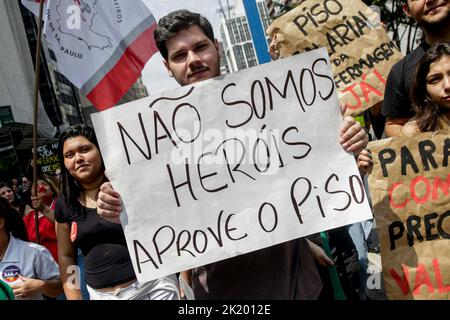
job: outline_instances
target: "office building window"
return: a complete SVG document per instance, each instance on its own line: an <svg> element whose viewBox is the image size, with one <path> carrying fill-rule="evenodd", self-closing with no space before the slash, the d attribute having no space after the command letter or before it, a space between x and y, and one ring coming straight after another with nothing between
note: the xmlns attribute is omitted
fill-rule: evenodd
<svg viewBox="0 0 450 320"><path fill-rule="evenodd" d="M257 61L254 49L252 43L248 43L244 44L244 49L247 60L248 67L252 67L257 65Z"/></svg>
<svg viewBox="0 0 450 320"><path fill-rule="evenodd" d="M236 60L238 70L241 70L247 68L244 53L241 46L239 45L237 45L233 47L234 53Z"/></svg>

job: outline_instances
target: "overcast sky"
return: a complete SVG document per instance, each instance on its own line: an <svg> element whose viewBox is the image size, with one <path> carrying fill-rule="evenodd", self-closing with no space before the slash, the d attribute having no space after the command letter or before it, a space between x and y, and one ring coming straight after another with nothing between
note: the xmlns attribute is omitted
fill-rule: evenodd
<svg viewBox="0 0 450 320"><path fill-rule="evenodd" d="M172 11L180 9L187 9L194 12L200 13L210 21L214 29L215 37L219 39L220 38L219 27L221 14L216 10L220 8L219 4L219 0L172 0L168 1L152 0L143 0L155 17L157 21L163 16ZM176 82L176 81L169 77L167 72L163 64L160 53L156 53L147 63L142 73L144 83L148 90L150 95L163 91L180 87ZM226 5L227 0L221 0L223 5ZM230 5L234 4L234 0L229 0Z"/></svg>

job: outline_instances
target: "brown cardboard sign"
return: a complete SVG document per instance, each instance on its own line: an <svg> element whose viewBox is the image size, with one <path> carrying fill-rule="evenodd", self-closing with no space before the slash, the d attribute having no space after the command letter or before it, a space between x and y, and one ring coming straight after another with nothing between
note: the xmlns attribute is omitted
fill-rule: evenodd
<svg viewBox="0 0 450 320"><path fill-rule="evenodd" d="M376 220L381 246L381 254L386 293L389 299L450 299L450 172L448 163L450 158L450 135L447 130L440 133L424 133L411 137L402 137L377 141L369 144L374 164L368 180L372 197L374 215Z"/></svg>
<svg viewBox="0 0 450 320"><path fill-rule="evenodd" d="M383 100L387 76L393 65L402 58L402 54L388 36L379 20L378 15L361 1L357 0L327 0L323 1L311 0L305 0L292 10L274 21L267 30L267 34L272 37L276 34L279 41L280 58L321 47L326 47L330 56L335 82L338 88L339 101L348 105L347 114L355 115Z"/></svg>

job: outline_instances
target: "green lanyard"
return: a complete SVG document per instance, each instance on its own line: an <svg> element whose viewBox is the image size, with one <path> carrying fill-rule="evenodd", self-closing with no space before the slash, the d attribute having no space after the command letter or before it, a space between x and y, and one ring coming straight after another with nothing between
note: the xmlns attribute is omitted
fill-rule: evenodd
<svg viewBox="0 0 450 320"><path fill-rule="evenodd" d="M346 296L340 282L338 274L335 265L333 265L328 267L329 274L331 281L333 289L334 297L335 300L347 300ZM332 256L331 251L329 246L328 237L326 233L327 232L321 232L320 235L322 240L323 248L326 254L331 258Z"/></svg>
<svg viewBox="0 0 450 320"><path fill-rule="evenodd" d="M365 127L365 121L364 114L359 114L361 115L353 116L353 118L363 127Z"/></svg>

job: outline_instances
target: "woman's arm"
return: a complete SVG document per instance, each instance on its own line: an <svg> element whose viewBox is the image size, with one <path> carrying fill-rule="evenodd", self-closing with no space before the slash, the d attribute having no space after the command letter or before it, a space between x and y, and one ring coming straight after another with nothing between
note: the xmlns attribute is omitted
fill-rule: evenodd
<svg viewBox="0 0 450 320"><path fill-rule="evenodd" d="M34 212L33 208L32 208L27 204L25 204L24 211L24 216L28 215L29 213Z"/></svg>
<svg viewBox="0 0 450 320"><path fill-rule="evenodd" d="M314 257L318 263L324 266L330 266L334 265L334 264L333 260L329 257L327 255L325 251L319 246L313 242L307 239L307 242L309 246Z"/></svg>
<svg viewBox="0 0 450 320"><path fill-rule="evenodd" d="M54 279L52 280L48 280L44 281L44 283L42 287L42 293L47 296L50 297L56 297L60 295L63 291L62 284L60 279Z"/></svg>
<svg viewBox="0 0 450 320"><path fill-rule="evenodd" d="M43 210L41 211L50 222L55 223L54 212L55 211L50 208L51 207L45 206Z"/></svg>
<svg viewBox="0 0 450 320"><path fill-rule="evenodd" d="M66 297L69 300L82 300L81 290L79 285L79 277L80 275L76 273L73 276L73 271L77 272L78 268L73 268L76 264L76 255L75 248L72 243L70 239L70 229L68 223L60 223L56 222L56 229L58 249L58 260L61 280Z"/></svg>
<svg viewBox="0 0 450 320"><path fill-rule="evenodd" d="M357 165L359 170L361 174L367 174L368 171L371 166L373 165L372 154L369 149L365 149L361 151L357 158Z"/></svg>
<svg viewBox="0 0 450 320"><path fill-rule="evenodd" d="M50 222L55 223L54 212L55 211L48 206L47 206L36 196L32 196L32 207L40 211Z"/></svg>
<svg viewBox="0 0 450 320"><path fill-rule="evenodd" d="M190 287L192 287L192 269L188 269L190 270L187 270L180 272L180 274L185 283Z"/></svg>
<svg viewBox="0 0 450 320"><path fill-rule="evenodd" d="M11 287L16 297L26 299L33 296L37 294L43 294L49 297L56 297L63 292L60 279L46 280L29 278L23 276L19 276L20 280L22 280L22 283Z"/></svg>
<svg viewBox="0 0 450 320"><path fill-rule="evenodd" d="M400 136L410 136L408 137L414 136L420 133L419 127L418 126L416 120L410 120L401 128L400 132Z"/></svg>

